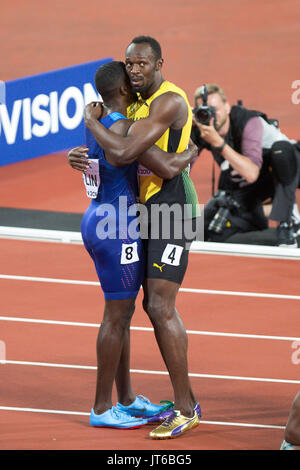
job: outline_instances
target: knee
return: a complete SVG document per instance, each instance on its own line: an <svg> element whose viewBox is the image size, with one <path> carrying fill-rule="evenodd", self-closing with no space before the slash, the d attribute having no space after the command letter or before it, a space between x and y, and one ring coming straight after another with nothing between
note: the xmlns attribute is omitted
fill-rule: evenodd
<svg viewBox="0 0 300 470"><path fill-rule="evenodd" d="M133 314L134 310L131 310L125 313L126 314L121 315L119 320L121 328L125 330L128 329L129 329Z"/></svg>
<svg viewBox="0 0 300 470"><path fill-rule="evenodd" d="M131 321L135 308L134 303L126 308L116 308L118 309L112 308L106 308L101 326L103 326L103 328L107 328L114 331L120 330L122 331L128 329L130 325Z"/></svg>
<svg viewBox="0 0 300 470"><path fill-rule="evenodd" d="M153 325L156 326L162 325L171 320L174 315L175 311L174 307L170 305L162 298L157 296L153 296L148 299L143 301L143 307Z"/></svg>
<svg viewBox="0 0 300 470"><path fill-rule="evenodd" d="M104 318L102 322L101 321L100 330L102 335L108 334L109 335L123 335L125 331L129 328L130 323L127 318L122 316L123 317L115 318Z"/></svg>
<svg viewBox="0 0 300 470"><path fill-rule="evenodd" d="M289 185L293 180L297 172L297 160L294 147L290 142L286 141L278 141L273 144L271 150L271 164L273 168L276 177L281 184L285 185Z"/></svg>

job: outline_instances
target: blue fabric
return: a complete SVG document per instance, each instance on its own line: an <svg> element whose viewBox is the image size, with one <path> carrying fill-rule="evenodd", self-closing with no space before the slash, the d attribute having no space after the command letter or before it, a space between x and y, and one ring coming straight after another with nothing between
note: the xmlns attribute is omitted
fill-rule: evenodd
<svg viewBox="0 0 300 470"><path fill-rule="evenodd" d="M103 413L99 415L95 414L94 410L92 408L90 415L90 424L93 426L108 427L124 429L136 428L147 424L147 419L138 419L131 416L127 414L122 412L115 407L112 408Z"/></svg>
<svg viewBox="0 0 300 470"><path fill-rule="evenodd" d="M135 298L139 292L144 276L144 256L142 242L136 226L136 212L135 205L138 199L137 167L135 163L119 167L108 164L103 149L99 146L91 132L86 128L86 144L89 149L88 154L89 158L99 160L100 185L97 198L92 200L83 217L81 225L81 231L84 245L94 262L96 270L106 300L117 300ZM108 129L120 119L126 119L122 114L112 113L99 121ZM129 262L121 263L122 253L126 252L128 247L128 257ZM130 258L133 252L133 246L136 251L138 260L131 262ZM127 210L131 207L132 212L129 217ZM133 226L133 231L129 229Z"/></svg>

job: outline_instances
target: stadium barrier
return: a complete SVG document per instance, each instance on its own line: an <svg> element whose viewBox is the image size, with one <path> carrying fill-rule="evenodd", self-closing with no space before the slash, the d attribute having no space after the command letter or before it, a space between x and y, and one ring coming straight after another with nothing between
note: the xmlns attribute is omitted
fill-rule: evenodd
<svg viewBox="0 0 300 470"><path fill-rule="evenodd" d="M191 252L200 254L231 255L251 257L272 258L279 259L300 260L300 250L297 248L285 248L274 246L266 246L226 243L206 242L194 241L191 246ZM50 230L15 227L0 226L0 238L47 242L83 245L81 232L70 231Z"/></svg>

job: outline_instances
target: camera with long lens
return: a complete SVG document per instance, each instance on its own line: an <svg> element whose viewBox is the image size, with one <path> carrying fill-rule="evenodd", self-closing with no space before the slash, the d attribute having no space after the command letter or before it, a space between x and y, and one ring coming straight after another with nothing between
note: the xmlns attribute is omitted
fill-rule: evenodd
<svg viewBox="0 0 300 470"><path fill-rule="evenodd" d="M215 203L218 209L214 217L211 221L209 225L208 230L218 234L222 233L230 217L231 211L236 211L241 208L240 204L235 200L234 200L230 194L226 193L226 191L218 191L214 197L215 199Z"/></svg>
<svg viewBox="0 0 300 470"><path fill-rule="evenodd" d="M202 99L203 103L201 106L193 108L193 113L197 122L201 123L199 124L209 125L212 118L214 118L214 125L215 127L216 119L216 109L212 106L207 105L207 89L206 85L203 85L202 90Z"/></svg>

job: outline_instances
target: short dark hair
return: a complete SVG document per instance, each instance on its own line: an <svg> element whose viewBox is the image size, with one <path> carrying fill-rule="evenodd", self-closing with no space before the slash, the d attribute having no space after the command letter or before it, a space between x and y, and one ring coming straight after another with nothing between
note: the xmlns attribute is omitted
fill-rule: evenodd
<svg viewBox="0 0 300 470"><path fill-rule="evenodd" d="M99 67L96 72L95 77L95 86L97 90L103 99L104 100L110 98L120 84L128 80L124 63L120 61L113 61L104 64Z"/></svg>
<svg viewBox="0 0 300 470"><path fill-rule="evenodd" d="M130 44L140 44L145 43L149 44L152 49L153 53L154 51L155 60L158 60L162 58L162 54L161 47L158 41L155 39L149 36L137 36L132 40Z"/></svg>

